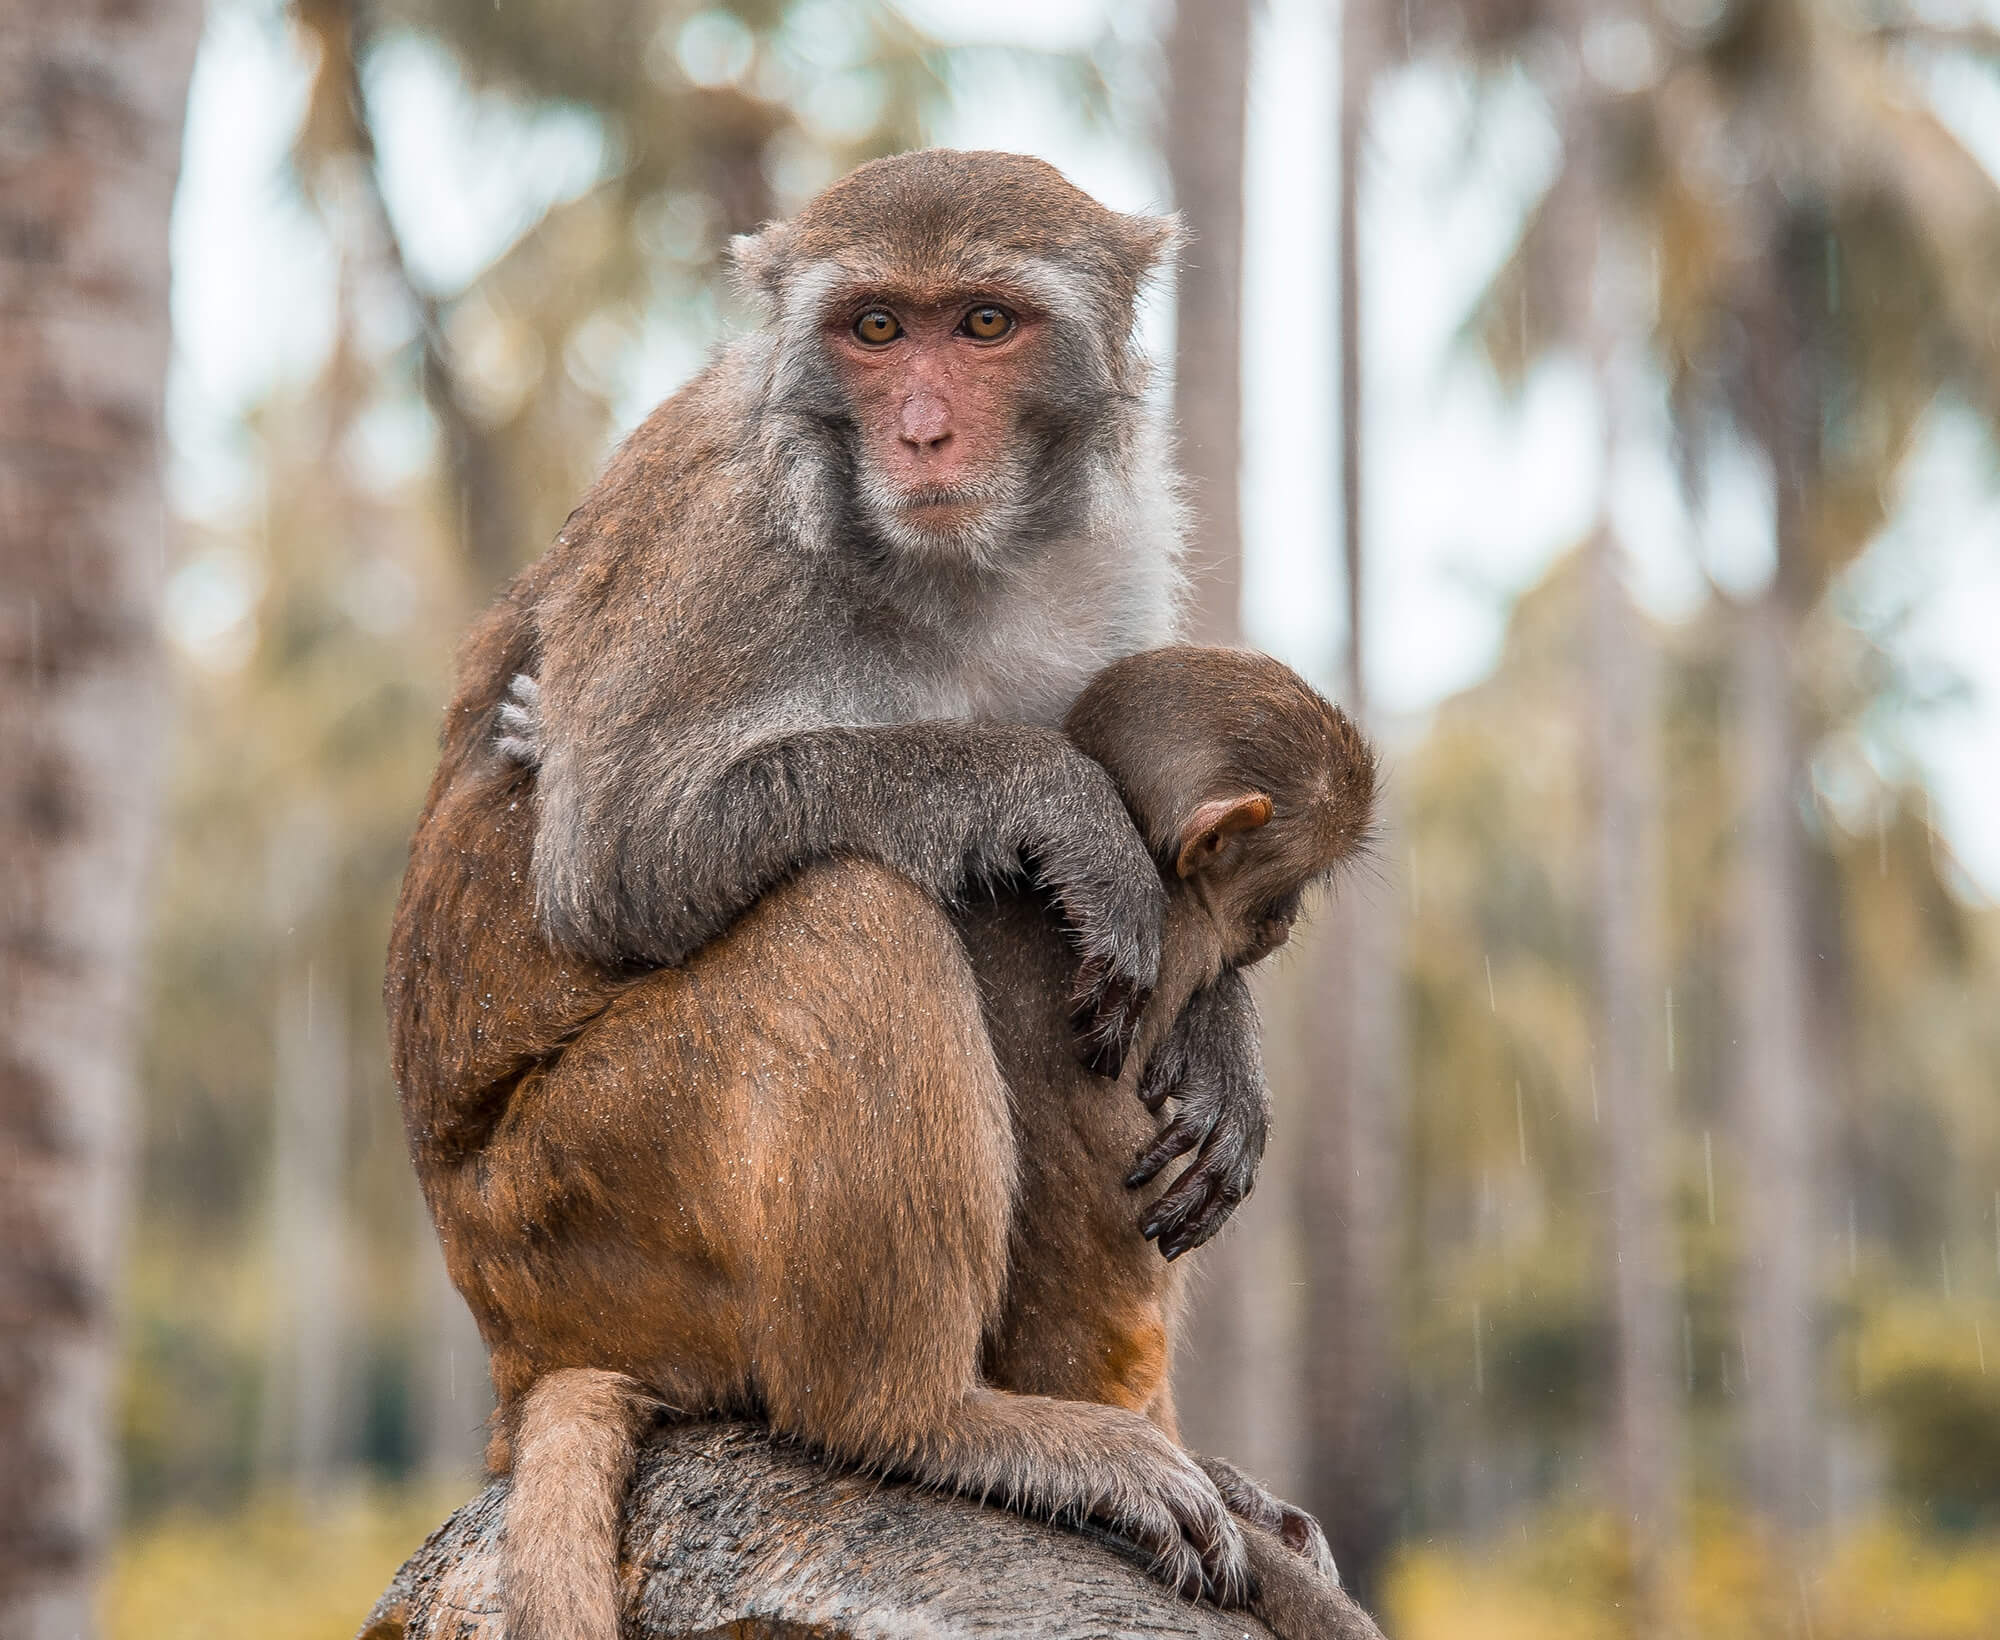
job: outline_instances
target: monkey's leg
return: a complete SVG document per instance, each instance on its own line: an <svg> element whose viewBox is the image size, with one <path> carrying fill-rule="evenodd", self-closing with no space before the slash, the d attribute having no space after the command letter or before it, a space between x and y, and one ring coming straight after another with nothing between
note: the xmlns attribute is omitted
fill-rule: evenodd
<svg viewBox="0 0 2000 1640"><path fill-rule="evenodd" d="M979 977L989 1031L1010 1087L1019 1172L1010 1241L1010 1265L1003 1315L987 1337L986 1356L989 1380L1011 1390L1123 1407L1142 1413L1171 1439L1179 1438L1170 1380L1171 1339L1181 1302L1181 1265L1161 1259L1139 1232L1162 1184L1135 1193L1122 1184L1128 1161L1160 1126L1128 1089L1109 1089L1083 1073L1062 1049L1063 949L1052 919L1033 896L1019 895L968 906L957 918L968 957ZM1295 1555L1316 1575L1337 1586L1338 1575L1319 1524L1225 1462L1197 1458L1234 1515L1271 1536L1245 1536L1259 1586L1307 1588L1289 1568L1268 1568L1271 1556ZM1180 968L1180 920L1170 912L1162 971L1172 977ZM1170 977L1157 1000L1167 1008L1177 999Z"/></svg>
<svg viewBox="0 0 2000 1640"><path fill-rule="evenodd" d="M1047 1518L1096 1520L1144 1548L1169 1583L1236 1602L1244 1593L1242 1538L1212 1483L1168 1437L1133 1411L1004 1392L979 1381L980 1341L1001 1308L1017 1159L1007 1092L988 1040L976 984L949 919L918 889L877 867L846 861L804 873L788 892L783 973L819 972L809 997L767 1019L767 1063L801 1065L796 1094L762 1129L753 1374L772 1424L849 1463L894 1472ZM829 1048L840 1054L828 1086Z"/></svg>
<svg viewBox="0 0 2000 1640"><path fill-rule="evenodd" d="M1012 1126L1019 1159L1003 1313L987 1337L986 1358L989 1381L1009 1390L1116 1406L1147 1415L1168 1384L1171 1321L1179 1275L1140 1234L1142 1218L1159 1190L1129 1191L1122 1182L1131 1160L1160 1126L1126 1086L1113 1086L1085 1072L1067 1051L1065 954L1062 938L1045 907L1031 896L1019 896L969 908L959 918L967 953L979 977L991 1037L1012 1096Z"/></svg>

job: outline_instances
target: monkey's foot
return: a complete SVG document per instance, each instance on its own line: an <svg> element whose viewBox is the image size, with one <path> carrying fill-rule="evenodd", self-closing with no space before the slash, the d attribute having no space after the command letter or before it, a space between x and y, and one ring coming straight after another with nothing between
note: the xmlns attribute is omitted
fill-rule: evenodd
<svg viewBox="0 0 2000 1640"><path fill-rule="evenodd" d="M1213 1482L1232 1514L1276 1535L1333 1587L1340 1587L1340 1574L1323 1530L1315 1517L1279 1498L1225 1460L1197 1456L1196 1461Z"/></svg>
<svg viewBox="0 0 2000 1640"><path fill-rule="evenodd" d="M1138 1475L1136 1494L1120 1498L1106 1521L1116 1533L1151 1556L1151 1574L1189 1599L1206 1598L1228 1608L1244 1605L1253 1595L1247 1548L1224 1498L1197 1464L1179 1465L1156 1454L1133 1454ZM1174 1457L1186 1456L1174 1448Z"/></svg>
<svg viewBox="0 0 2000 1640"><path fill-rule="evenodd" d="M929 1439L911 1461L896 1465L920 1479L973 1497L1005 1501L1020 1512L1098 1526L1147 1557L1152 1575L1191 1599L1206 1596L1225 1606L1241 1606L1252 1592L1244 1537L1215 1483L1195 1460L1152 1423L1124 1409L982 1389L973 1393L954 1416L950 1429Z"/></svg>

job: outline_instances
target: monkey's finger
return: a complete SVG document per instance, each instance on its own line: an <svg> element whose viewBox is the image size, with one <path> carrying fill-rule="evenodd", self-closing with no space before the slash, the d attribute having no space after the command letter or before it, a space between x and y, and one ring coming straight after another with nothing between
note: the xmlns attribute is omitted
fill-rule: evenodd
<svg viewBox="0 0 2000 1640"><path fill-rule="evenodd" d="M1158 1244L1165 1259L1171 1263L1204 1245L1224 1227L1241 1199L1231 1201L1225 1196L1208 1206L1201 1216L1171 1237L1162 1238Z"/></svg>
<svg viewBox="0 0 2000 1640"><path fill-rule="evenodd" d="M1136 1094L1148 1111L1155 1113L1175 1093L1187 1074L1186 1056L1176 1050L1171 1042L1160 1047L1148 1062L1142 1074Z"/></svg>
<svg viewBox="0 0 2000 1640"><path fill-rule="evenodd" d="M1182 1112L1139 1154L1125 1180L1127 1188L1139 1188L1151 1182L1167 1164L1177 1157L1196 1149L1207 1137L1212 1123L1193 1112Z"/></svg>
<svg viewBox="0 0 2000 1640"><path fill-rule="evenodd" d="M1224 1186L1229 1164L1225 1156L1202 1156L1153 1205L1141 1227L1144 1237L1160 1242L1162 1252L1174 1256L1169 1250L1208 1211L1211 1201Z"/></svg>
<svg viewBox="0 0 2000 1640"><path fill-rule="evenodd" d="M1156 1216L1162 1206L1170 1206L1171 1222L1163 1221L1156 1239L1162 1253L1170 1262L1198 1248L1214 1236L1251 1192L1255 1170L1242 1166L1238 1158L1224 1153L1210 1160L1199 1161L1154 1208ZM1184 1187L1191 1187L1187 1198L1178 1200Z"/></svg>

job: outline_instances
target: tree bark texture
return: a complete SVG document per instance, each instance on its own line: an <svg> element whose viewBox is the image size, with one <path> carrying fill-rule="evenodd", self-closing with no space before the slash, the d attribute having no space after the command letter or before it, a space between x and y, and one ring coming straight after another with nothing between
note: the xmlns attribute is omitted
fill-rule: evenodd
<svg viewBox="0 0 2000 1640"><path fill-rule="evenodd" d="M1187 1640L1268 1640L1269 1630L1243 1613L1185 1601L1149 1577L1131 1551L1099 1534L1048 1524L900 1482L834 1471L750 1425L708 1423L670 1427L644 1450L626 1510L622 1560L627 1640L906 1640L1107 1639L1123 1636L1167 1636ZM403 1567L362 1628L360 1640L500 1640L495 1552L506 1488L496 1482L445 1523ZM1328 1640L1366 1640L1378 1632L1355 1607Z"/></svg>
<svg viewBox="0 0 2000 1640"><path fill-rule="evenodd" d="M91 1582L113 1512L110 1425L114 1296L132 1117L133 1026L146 854L155 814L158 672L154 620L167 547L158 438L169 342L168 234L187 88L202 15L198 0L156 0L142 7L108 0L0 0L0 1635L12 1640L91 1633Z"/></svg>

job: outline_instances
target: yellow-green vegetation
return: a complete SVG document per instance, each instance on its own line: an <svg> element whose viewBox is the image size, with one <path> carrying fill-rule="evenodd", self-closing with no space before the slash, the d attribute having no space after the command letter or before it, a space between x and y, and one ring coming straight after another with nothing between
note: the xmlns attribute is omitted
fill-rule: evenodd
<svg viewBox="0 0 2000 1640"><path fill-rule="evenodd" d="M117 1640L349 1640L397 1568L463 1497L418 1489L356 1491L309 1513L287 1497L262 1498L226 1516L166 1516L127 1537L117 1552L107 1588L104 1633Z"/></svg>
<svg viewBox="0 0 2000 1640"><path fill-rule="evenodd" d="M1663 1634L1708 1640L1986 1640L2000 1633L2000 1535L1941 1540L1884 1521L1850 1530L1804 1571L1792 1569L1764 1547L1749 1520L1718 1512L1704 1517L1670 1570L1670 1586L1662 1605ZM1510 1529L1486 1547L1439 1543L1413 1546L1400 1553L1390 1578L1387 1627L1402 1640L1624 1640L1641 1631L1621 1571L1615 1536L1603 1518L1572 1515Z"/></svg>

